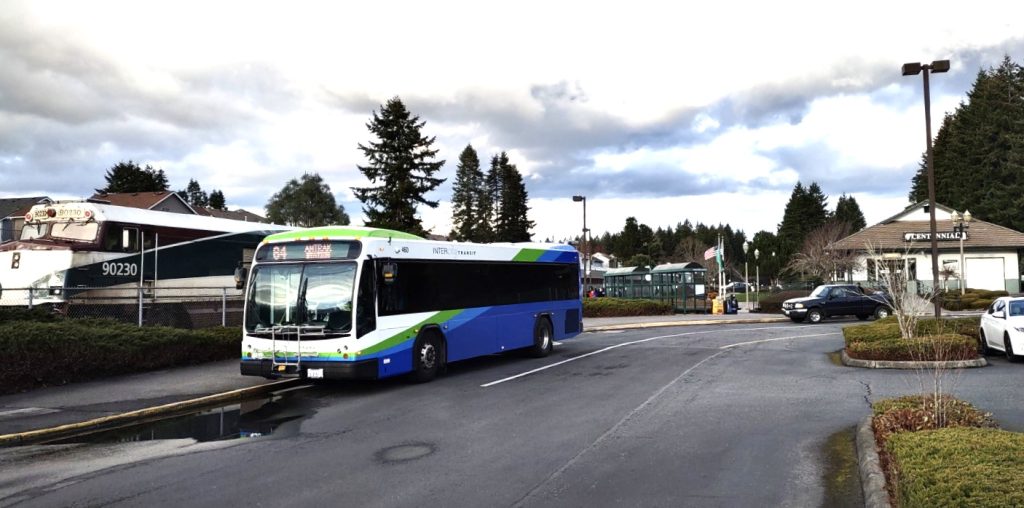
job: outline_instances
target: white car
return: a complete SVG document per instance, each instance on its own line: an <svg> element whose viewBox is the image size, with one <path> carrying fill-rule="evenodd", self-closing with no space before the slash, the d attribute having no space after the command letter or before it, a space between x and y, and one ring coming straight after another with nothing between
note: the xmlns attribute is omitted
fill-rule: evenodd
<svg viewBox="0 0 1024 508"><path fill-rule="evenodd" d="M1003 351L1010 361L1017 361L1021 359L1017 352L1024 352L1024 297L1000 297L995 300L981 317L980 326L980 352L985 355L993 350Z"/></svg>

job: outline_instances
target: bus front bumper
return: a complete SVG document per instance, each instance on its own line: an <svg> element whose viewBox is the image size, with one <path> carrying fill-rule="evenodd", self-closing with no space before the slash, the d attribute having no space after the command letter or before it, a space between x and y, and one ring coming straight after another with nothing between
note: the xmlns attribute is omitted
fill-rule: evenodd
<svg viewBox="0 0 1024 508"><path fill-rule="evenodd" d="M284 365L284 370L280 370L281 364L275 367L271 360L241 360L240 365L240 371L242 375L261 376L268 378L297 378L320 379L376 379L378 375L378 359L369 359L352 362L320 361L304 361L297 365Z"/></svg>

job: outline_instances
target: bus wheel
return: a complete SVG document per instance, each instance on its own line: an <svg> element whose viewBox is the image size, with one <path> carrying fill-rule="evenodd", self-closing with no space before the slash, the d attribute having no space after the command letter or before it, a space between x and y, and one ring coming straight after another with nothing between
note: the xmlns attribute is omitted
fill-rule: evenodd
<svg viewBox="0 0 1024 508"><path fill-rule="evenodd" d="M436 333L430 332L419 335L414 345L413 352L413 362L412 381L419 383L428 382L435 378L440 370L443 362L443 353L441 342Z"/></svg>
<svg viewBox="0 0 1024 508"><path fill-rule="evenodd" d="M545 357L549 355L553 349L552 330L551 324L547 317L541 317L536 320L534 331L534 344L529 350L530 355L537 358Z"/></svg>

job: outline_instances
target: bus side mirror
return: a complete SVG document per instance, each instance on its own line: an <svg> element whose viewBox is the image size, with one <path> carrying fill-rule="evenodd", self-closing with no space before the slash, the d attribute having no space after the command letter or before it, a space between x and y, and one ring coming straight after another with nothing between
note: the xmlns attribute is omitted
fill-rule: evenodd
<svg viewBox="0 0 1024 508"><path fill-rule="evenodd" d="M235 289L243 289L245 285L246 281L246 270L243 266L239 266L234 270Z"/></svg>
<svg viewBox="0 0 1024 508"><path fill-rule="evenodd" d="M382 273L383 281L385 285L389 285L393 283L395 278L397 275L397 265L392 262L387 262L382 265Z"/></svg>

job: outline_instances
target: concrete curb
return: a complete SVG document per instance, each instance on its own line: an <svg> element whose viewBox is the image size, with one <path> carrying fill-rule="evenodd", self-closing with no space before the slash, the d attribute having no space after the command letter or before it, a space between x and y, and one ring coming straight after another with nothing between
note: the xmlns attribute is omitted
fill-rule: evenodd
<svg viewBox="0 0 1024 508"><path fill-rule="evenodd" d="M864 500L866 508L888 508L892 505L885 487L886 481L881 467L872 426L872 419L869 415L859 424L856 435L856 444L861 482Z"/></svg>
<svg viewBox="0 0 1024 508"><path fill-rule="evenodd" d="M62 425L55 427L10 434L0 435L0 447L10 447L55 440L79 434L109 430L136 424L158 417L165 417L175 414L183 414L195 409L214 404L237 400L290 387L305 381L302 379L288 379L255 386L158 406L151 407L76 423Z"/></svg>
<svg viewBox="0 0 1024 508"><path fill-rule="evenodd" d="M866 360L850 358L844 348L841 353L841 360L844 365L852 367L880 369L932 369L936 368L947 369L958 369L984 367L988 365L985 358L980 358L969 360L937 362L931 361L897 361L875 360Z"/></svg>
<svg viewBox="0 0 1024 508"><path fill-rule="evenodd" d="M633 323L616 325L609 325L589 327L584 327L584 332L614 331L619 330L639 329L663 327L688 326L709 325L744 324L755 324L789 322L789 318L781 317L775 318L739 319L703 320L690 320L686 321Z"/></svg>

